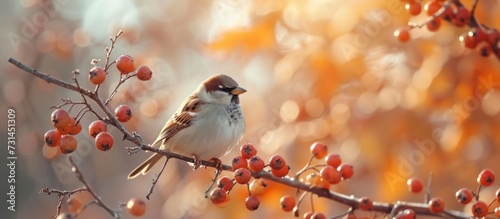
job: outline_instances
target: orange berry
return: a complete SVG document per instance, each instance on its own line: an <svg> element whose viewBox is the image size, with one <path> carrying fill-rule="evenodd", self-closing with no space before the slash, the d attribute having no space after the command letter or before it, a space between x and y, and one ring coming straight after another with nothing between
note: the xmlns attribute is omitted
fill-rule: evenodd
<svg viewBox="0 0 500 219"><path fill-rule="evenodd" d="M249 161L248 168L254 172L260 172L265 166L265 162L258 156L252 156Z"/></svg>
<svg viewBox="0 0 500 219"><path fill-rule="evenodd" d="M95 143L97 148L102 151L107 151L111 149L113 145L114 141L112 135L107 132L102 132L98 134L95 139Z"/></svg>
<svg viewBox="0 0 500 219"><path fill-rule="evenodd" d="M122 122L126 122L130 120L132 117L132 112L129 106L127 105L121 104L123 105L119 105L115 110L115 117L116 117L118 121Z"/></svg>
<svg viewBox="0 0 500 219"><path fill-rule="evenodd" d="M240 152L243 158L248 159L252 158L253 157L257 154L257 150L256 149L252 144L248 143L243 145L240 148Z"/></svg>
<svg viewBox="0 0 500 219"><path fill-rule="evenodd" d="M134 61L132 57L128 55L120 55L116 61L116 66L118 70L119 70L121 74L127 74L134 71Z"/></svg>
<svg viewBox="0 0 500 219"><path fill-rule="evenodd" d="M137 68L137 72L136 76L139 80L146 81L151 79L152 77L152 73L151 69L147 66L142 65Z"/></svg>
<svg viewBox="0 0 500 219"><path fill-rule="evenodd" d="M80 121L78 121L74 126L70 132L69 134L72 135L76 135L80 133L82 129L82 126Z"/></svg>
<svg viewBox="0 0 500 219"><path fill-rule="evenodd" d="M54 127L57 128L62 128L67 127L70 122L71 122L71 118L68 112L62 109L57 109L51 113L51 121Z"/></svg>
<svg viewBox="0 0 500 219"><path fill-rule="evenodd" d="M338 171L341 173L343 179L345 180L350 179L353 175L353 167L351 165L347 164L342 164L338 167Z"/></svg>
<svg viewBox="0 0 500 219"><path fill-rule="evenodd" d="M76 150L77 146L77 142L75 138L73 136L67 135L63 137L62 137L60 141L59 148L60 152L64 154L67 154L71 153Z"/></svg>
<svg viewBox="0 0 500 219"><path fill-rule="evenodd" d="M77 199L74 197L70 197L67 201L68 209L70 212L75 213L82 207L82 203Z"/></svg>
<svg viewBox="0 0 500 219"><path fill-rule="evenodd" d="M438 11L440 10L442 6L440 2L434 0L430 0L424 5L424 9L429 17L433 15Z"/></svg>
<svg viewBox="0 0 500 219"><path fill-rule="evenodd" d="M211 200L213 204L217 205L225 202L228 196L227 195L226 191L220 188L215 188L215 189L211 191L210 196L210 200Z"/></svg>
<svg viewBox="0 0 500 219"><path fill-rule="evenodd" d="M249 165L248 164L247 160L242 157L243 156L239 156L234 158L233 159L231 163L232 167L232 170L236 170L240 168L245 168Z"/></svg>
<svg viewBox="0 0 500 219"><path fill-rule="evenodd" d="M368 211L372 210L373 206L373 201L369 198L367 197L363 197L359 199L358 204L359 209L366 211Z"/></svg>
<svg viewBox="0 0 500 219"><path fill-rule="evenodd" d="M146 210L146 206L145 202L138 198L131 198L128 202L126 207L131 215L136 216L138 217L143 215L144 214Z"/></svg>
<svg viewBox="0 0 500 219"><path fill-rule="evenodd" d="M234 178L238 184L244 184L248 183L251 178L251 174L249 170L246 168L238 168L234 173Z"/></svg>
<svg viewBox="0 0 500 219"><path fill-rule="evenodd" d="M487 34L480 28L476 28L474 27L467 33L469 37L470 37L475 41L478 43L487 39Z"/></svg>
<svg viewBox="0 0 500 219"><path fill-rule="evenodd" d="M281 197L280 201L281 209L287 212L292 211L294 208L296 204L295 200L292 196L286 195L282 197Z"/></svg>
<svg viewBox="0 0 500 219"><path fill-rule="evenodd" d="M401 42L406 42L410 40L409 28L400 28L396 30L395 29L394 36Z"/></svg>
<svg viewBox="0 0 500 219"><path fill-rule="evenodd" d="M408 12L411 15L415 16L420 14L422 10L422 7L420 3L413 1L408 2L410 3L405 4L405 8Z"/></svg>
<svg viewBox="0 0 500 219"><path fill-rule="evenodd" d="M284 168L278 170L274 169L271 168L271 172L274 176L279 177L284 177L288 174L290 167L287 165L283 167Z"/></svg>
<svg viewBox="0 0 500 219"><path fill-rule="evenodd" d="M106 73L103 68L99 67L95 66L97 67L93 67L89 72L89 79L93 85L98 85L104 82L106 78Z"/></svg>
<svg viewBox="0 0 500 219"><path fill-rule="evenodd" d="M488 215L488 205L483 201L479 200L474 203L471 208L472 214L476 217L480 217L478 218L484 217Z"/></svg>
<svg viewBox="0 0 500 219"><path fill-rule="evenodd" d="M479 48L479 52L481 56L485 57L489 57L492 53L493 52L490 45L486 44L484 45L483 45Z"/></svg>
<svg viewBox="0 0 500 219"><path fill-rule="evenodd" d="M314 142L310 147L310 150L313 155L318 159L323 159L327 154L327 150L328 150L326 145L318 142Z"/></svg>
<svg viewBox="0 0 500 219"><path fill-rule="evenodd" d="M463 188L459 190L455 193L455 194L457 201L462 204L467 204L472 201L473 195L473 194L471 190L467 188Z"/></svg>
<svg viewBox="0 0 500 219"><path fill-rule="evenodd" d="M61 138L61 134L56 130L48 130L50 131L46 132L44 136L45 142L49 147L54 147L59 146Z"/></svg>
<svg viewBox="0 0 500 219"><path fill-rule="evenodd" d="M259 178L254 180L250 183L249 188L251 194L256 196L260 195L264 193L268 185L263 179Z"/></svg>
<svg viewBox="0 0 500 219"><path fill-rule="evenodd" d="M452 23L456 26L458 27L462 27L464 26L469 22L470 18L470 11L463 7L458 7L454 12L454 18Z"/></svg>
<svg viewBox="0 0 500 219"><path fill-rule="evenodd" d="M454 13L452 8L448 6L449 7L445 7L444 11L441 15L440 17L443 19L448 20L453 20L454 16Z"/></svg>
<svg viewBox="0 0 500 219"><path fill-rule="evenodd" d="M278 155L273 155L270 159L269 164L272 169L276 169L277 170L281 169L285 166L287 165L286 162L282 156Z"/></svg>
<svg viewBox="0 0 500 219"><path fill-rule="evenodd" d="M408 188L410 192L417 193L421 192L423 188L423 183L420 179L416 178L411 178L407 180L407 182Z"/></svg>
<svg viewBox="0 0 500 219"><path fill-rule="evenodd" d="M478 175L477 180L477 181L480 185L485 186L489 186L493 184L495 180L495 175L493 171L489 169L485 169Z"/></svg>
<svg viewBox="0 0 500 219"><path fill-rule="evenodd" d="M70 117L70 121L67 126L63 127L58 127L57 129L61 134L62 135L66 135L70 134L75 126L75 122L76 122L74 118Z"/></svg>
<svg viewBox="0 0 500 219"><path fill-rule="evenodd" d="M498 201L500 204L500 189L498 189L495 194L496 196L497 203Z"/></svg>
<svg viewBox="0 0 500 219"><path fill-rule="evenodd" d="M496 207L494 210L495 216L498 218L500 218L500 207Z"/></svg>
<svg viewBox="0 0 500 219"><path fill-rule="evenodd" d="M466 48L473 49L477 46L477 42L466 33L464 34L463 34L459 37L459 41L463 44L462 45L466 47Z"/></svg>
<svg viewBox="0 0 500 219"><path fill-rule="evenodd" d="M322 213L316 212L318 213L314 213L310 218L311 219L326 219L326 216Z"/></svg>
<svg viewBox="0 0 500 219"><path fill-rule="evenodd" d="M340 155L336 154L330 154L326 156L325 159L326 164L335 168L336 168L340 165L342 161L341 160Z"/></svg>
<svg viewBox="0 0 500 219"><path fill-rule="evenodd" d="M331 184L337 184L342 180L342 176L340 172L338 170L331 166L325 166L320 170L320 174L322 178L326 181Z"/></svg>
<svg viewBox="0 0 500 219"><path fill-rule="evenodd" d="M89 125L89 135L95 138L100 132L102 132L107 131L106 124L106 123L100 120L97 120L93 122Z"/></svg>
<svg viewBox="0 0 500 219"><path fill-rule="evenodd" d="M440 198L434 198L430 200L428 204L429 204L429 210L433 213L440 213L444 211L444 206L445 208L444 201Z"/></svg>
<svg viewBox="0 0 500 219"><path fill-rule="evenodd" d="M234 184L233 179L232 181L229 177L225 176L223 177L221 177L218 181L218 188L222 188L223 189L227 192L228 191L232 188Z"/></svg>
<svg viewBox="0 0 500 219"><path fill-rule="evenodd" d="M257 210L260 204L260 200L255 196L251 195L246 198L245 203L246 208L251 211Z"/></svg>
<svg viewBox="0 0 500 219"><path fill-rule="evenodd" d="M435 18L430 21L431 22L426 23L426 26L428 30L432 32L437 31L440 27L441 23L441 19L438 17Z"/></svg>

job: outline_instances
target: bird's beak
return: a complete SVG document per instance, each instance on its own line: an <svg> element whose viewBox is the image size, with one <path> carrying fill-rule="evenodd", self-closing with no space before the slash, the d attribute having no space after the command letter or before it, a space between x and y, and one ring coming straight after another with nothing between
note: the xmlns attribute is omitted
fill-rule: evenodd
<svg viewBox="0 0 500 219"><path fill-rule="evenodd" d="M246 92L247 90L243 88L239 87L237 87L231 91L231 94L236 95L238 95Z"/></svg>

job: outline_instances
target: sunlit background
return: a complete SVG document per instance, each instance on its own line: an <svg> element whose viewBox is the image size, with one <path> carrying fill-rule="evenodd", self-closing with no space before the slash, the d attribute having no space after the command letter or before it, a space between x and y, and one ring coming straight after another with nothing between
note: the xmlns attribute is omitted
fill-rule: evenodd
<svg viewBox="0 0 500 219"><path fill-rule="evenodd" d="M427 16L410 17L399 0L351 1L321 0L258 0L144 1L122 0L101 1L63 0L18 0L4 2L0 8L1 41L0 52L2 63L0 108L2 115L0 128L3 140L6 135L6 112L10 106L16 110L18 160L16 218L50 218L56 211L57 197L39 194L39 190L45 187L71 190L82 186L70 169L67 157L44 145L43 134L50 129L50 107L59 104L62 97L80 101L81 96L36 78L7 63L8 57L13 57L34 68L70 82L72 70L79 69L81 73L78 79L82 86L91 88L87 75L93 58L99 59L102 67L110 37L123 30L111 57L112 61L122 54L130 54L138 65L149 65L153 70L153 79L147 82L131 80L121 87L111 103L111 108L124 103L130 105L134 113L133 119L125 124L128 130L138 132L146 142L152 142L164 124L181 102L207 77L219 73L230 75L249 91L240 97L248 128L243 141L256 144L262 158L267 161L273 154L282 154L291 166L292 175L308 162L310 144L318 140L327 144L330 152L340 153L343 161L354 165L354 178L330 188L343 194L372 197L374 201L393 202L398 200L423 201L423 194L409 194L405 180L414 175L426 181L433 172L432 196L441 196L446 202L446 207L457 210L468 209L454 201L454 192L462 187L477 188L476 176L484 168L490 168L499 173L500 147L500 61L495 57L483 58L475 51L464 48L458 41L458 36L469 30L444 23L438 32L430 32L424 28L411 30L412 41L402 44L393 37L394 30L407 24L409 20L421 23ZM167 166L147 206L146 218L293 218L292 214L280 211L279 198L286 194L295 195L295 190L270 182L267 192L260 196L261 204L257 211L252 212L245 210L246 186L238 186L232 191L230 204L225 208L217 208L203 197L213 175L213 169L200 169L195 172L184 162L173 160ZM84 131L77 136L79 146L74 156L91 186L109 206L115 207L133 197L143 197L148 191L157 168L151 174L131 180L126 179L127 174L149 155L142 152L129 156L124 148L133 144L123 140L116 129L111 130L115 137L115 146L108 152L97 151L85 129L96 117L88 113L83 120ZM481 0L477 8L476 18L488 26L500 28L500 4L493 0ZM315 210L332 216L347 210L345 205L317 198L314 203ZM105 98L117 82L119 74L113 66L99 94ZM78 218L110 218L108 213L93 205L85 210ZM500 184L496 183L483 191L480 196L489 203ZM226 164L239 153L237 148L221 159ZM7 192L5 168L2 173L2 194ZM300 213L310 212L310 202L303 201ZM90 200L88 194L79 194L77 198L83 202ZM124 209L123 218L133 218ZM467 0L463 4L470 8L473 1ZM61 211L68 211L64 204Z"/></svg>

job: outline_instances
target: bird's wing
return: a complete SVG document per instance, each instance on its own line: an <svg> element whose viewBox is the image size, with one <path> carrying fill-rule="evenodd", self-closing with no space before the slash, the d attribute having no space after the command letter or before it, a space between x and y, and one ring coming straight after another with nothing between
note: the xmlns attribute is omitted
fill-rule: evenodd
<svg viewBox="0 0 500 219"><path fill-rule="evenodd" d="M161 131L157 139L153 142L152 146L158 146L162 144L181 130L189 126L191 122L195 117L201 105L205 104L203 101L193 95L188 97L188 99L181 105L182 107L170 118Z"/></svg>

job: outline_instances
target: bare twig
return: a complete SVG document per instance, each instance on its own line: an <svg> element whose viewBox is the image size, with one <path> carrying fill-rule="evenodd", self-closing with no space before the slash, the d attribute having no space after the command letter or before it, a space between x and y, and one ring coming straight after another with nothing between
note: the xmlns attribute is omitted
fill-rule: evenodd
<svg viewBox="0 0 500 219"><path fill-rule="evenodd" d="M152 184L148 193L145 197L149 200L150 198L150 196L153 192L154 188L158 181L167 164L169 160L168 156L162 167L160 171L153 180Z"/></svg>
<svg viewBox="0 0 500 219"><path fill-rule="evenodd" d="M84 191L87 191L87 188L80 188L68 191L66 190L49 189L48 187L41 189L40 192L41 193L45 193L46 195L57 194L58 198L58 204L56 208L56 214L52 217L56 218L60 213L61 207L64 200L64 198L69 197L74 194L77 193Z"/></svg>
<svg viewBox="0 0 500 219"><path fill-rule="evenodd" d="M426 191L424 198L424 203L428 203L430 201L431 193L431 188L433 173L431 172L430 171L428 180L427 184Z"/></svg>

